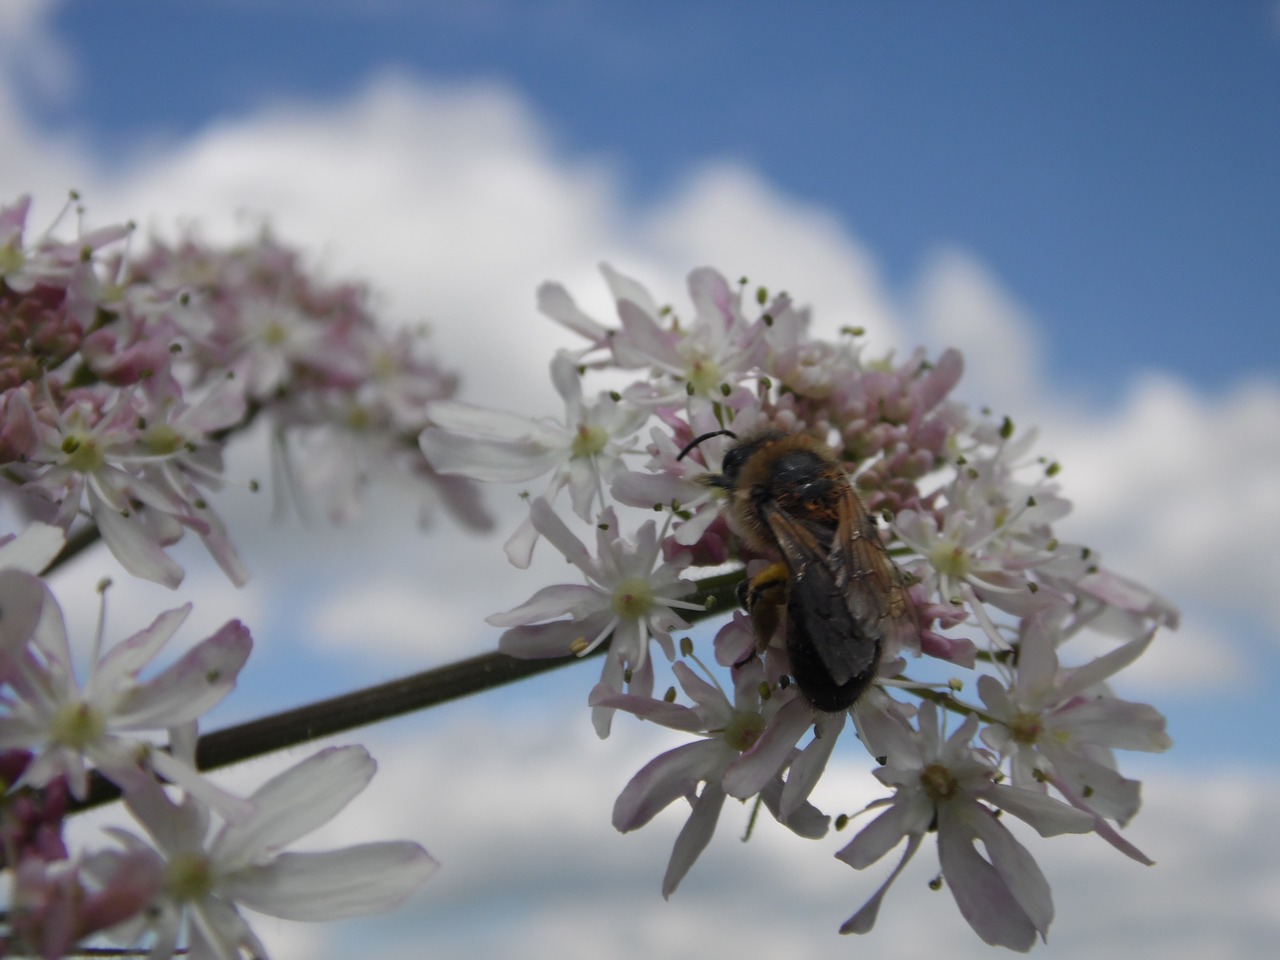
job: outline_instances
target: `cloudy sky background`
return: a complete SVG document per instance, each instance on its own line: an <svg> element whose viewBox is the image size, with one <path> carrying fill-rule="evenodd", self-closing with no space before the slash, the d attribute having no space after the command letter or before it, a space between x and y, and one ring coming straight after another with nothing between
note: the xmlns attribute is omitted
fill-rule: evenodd
<svg viewBox="0 0 1280 960"><path fill-rule="evenodd" d="M129 219L167 235L192 220L212 239L239 238L264 216L330 275L369 278L390 322L431 321L442 357L462 372L467 400L557 414L545 362L569 337L533 310L535 286L556 278L602 318L610 314L595 264L605 259L679 305L688 269L705 263L811 302L822 330L857 322L884 348L961 346L969 364L961 395L1036 425L1076 508L1061 535L1096 545L1109 565L1159 588L1183 608L1185 623L1124 676L1121 693L1164 709L1176 747L1164 757L1122 757L1122 770L1145 779L1145 807L1128 834L1160 864L1141 869L1098 841L1064 838L1031 844L1054 886L1058 915L1044 957L1120 957L1140 948L1172 958L1263 955L1280 935L1274 686L1280 677L1280 565L1272 545L1280 524L1280 234L1280 9L1274 3L990 4L962 10L937 4L683 4L212 1L182 4L6 2L0 13L0 197L35 193L34 228L53 217L70 186L82 191L94 224ZM661 901L659 882L682 812L622 838L608 826L612 799L635 770L672 740L622 718L609 742L595 740L583 702L598 668L588 665L360 733L382 764L377 781L321 843L394 835L421 840L445 865L420 898L396 916L320 929L264 920L256 926L281 957L590 957L797 956L985 955L946 895L927 891L937 862L927 848L890 898L868 943L841 939L834 930L878 883L831 859L836 842L807 844L766 827L744 847L736 809L672 902ZM510 491L490 490L500 534L467 538L443 518L429 538L405 530L406 499L390 496L355 530L270 525L268 500L238 486L222 503L256 580L237 592L194 549L178 595L116 577L110 620L120 637L187 598L198 605L183 637L192 643L231 615L250 623L259 646L217 726L493 648L497 635L481 619L526 598L558 565L522 574L504 567L499 543L521 514ZM56 583L74 630L87 642L107 558L90 556ZM853 753L823 786L828 808L853 811L878 793ZM232 475L266 477L261 445L237 453ZM230 782L251 789L276 761L230 772Z"/></svg>

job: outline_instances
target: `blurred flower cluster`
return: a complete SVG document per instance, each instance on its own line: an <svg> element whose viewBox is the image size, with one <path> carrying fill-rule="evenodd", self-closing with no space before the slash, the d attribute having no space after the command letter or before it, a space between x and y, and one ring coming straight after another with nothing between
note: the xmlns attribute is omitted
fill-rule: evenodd
<svg viewBox="0 0 1280 960"><path fill-rule="evenodd" d="M188 531L197 535L231 581L241 585L249 575L208 496L223 485L224 446L259 419L268 424L286 492L301 502L319 502L336 521L353 516L369 483L391 473L409 478L421 492L424 515L439 501L466 526L488 524L470 483L432 472L416 446L428 403L452 396L456 380L436 363L420 334L383 332L358 285L324 283L308 273L295 253L266 234L230 249L187 239L133 254L131 225L59 234L76 198L46 231L30 237L28 196L0 208L0 515L15 529L0 536L0 863L8 876L9 906L0 929L0 952L60 957L100 930L162 958L184 949L192 957L266 956L236 905L291 919L329 919L388 908L405 898L436 866L421 846L405 842L369 844L325 853L288 853L283 848L337 814L370 781L374 763L359 746L325 750L278 775L245 799L213 785L195 769L196 721L230 692L253 644L247 627L233 619L163 669L151 665L187 616L190 604L163 613L131 637L107 647L100 622L87 669L76 670L61 609L44 578L66 557L69 540L101 541L131 575L177 588L184 571L167 550ZM90 794L94 776L118 787L139 831L114 828L110 847L72 852L63 842L63 819Z"/></svg>
<svg viewBox="0 0 1280 960"><path fill-rule="evenodd" d="M584 655L608 642L601 679L589 695L594 725L603 738L618 710L688 733L691 741L645 764L619 796L612 816L618 830L633 831L677 800L690 806L661 888L670 895L710 840L726 798L754 799L800 837L822 837L831 820L809 800L850 720L885 796L861 811L869 821L836 855L860 871L902 845L901 861L840 929L867 932L888 888L928 836L935 837L943 881L974 931L986 942L1025 951L1046 934L1054 913L1049 885L1029 851L1003 823L1002 814L1020 819L1041 835L1094 834L1139 862L1150 862L1118 832L1140 808L1139 784L1118 772L1114 749L1161 751L1171 745L1158 711L1113 694L1110 678L1144 653L1160 626L1176 627L1177 612L1159 596L1107 569L1089 547L1060 540L1053 528L1071 509L1058 488L1059 465L1035 452L1036 433L950 398L964 368L958 351L875 357L854 328L832 342L811 336L809 313L790 299L701 268L689 275L690 312L661 306L642 285L605 265L602 271L616 304L617 323L604 324L583 311L559 284L539 291L541 312L583 337L582 348L552 358L550 376L564 403L563 416L539 419L447 401L434 403L420 445L437 472L488 481L546 483L506 546L510 561L526 567L538 540L564 555L582 579L540 588L524 603L489 620L505 629L500 648L517 657ZM714 636L714 656L698 656L689 637L672 638L702 606L693 574L756 569L788 558L764 555L725 514L720 470L727 452L766 431L809 435L840 462L865 505L909 600L912 629L878 635L878 677L850 710L817 710L793 681L785 640L789 617L764 627L735 611ZM670 662L676 686L660 692L654 662ZM767 495L754 486L740 494L756 501Z"/></svg>

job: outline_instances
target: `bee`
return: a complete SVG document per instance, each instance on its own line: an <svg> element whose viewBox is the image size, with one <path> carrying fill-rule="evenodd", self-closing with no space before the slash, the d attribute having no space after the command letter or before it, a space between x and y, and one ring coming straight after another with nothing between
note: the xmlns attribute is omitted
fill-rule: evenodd
<svg viewBox="0 0 1280 960"><path fill-rule="evenodd" d="M785 640L793 677L803 695L818 710L833 712L849 709L872 683L886 648L919 637L915 608L907 593L904 577L883 546L876 526L832 450L825 444L807 435L769 431L741 439L727 429L697 437L678 456L682 457L707 438L725 434L737 441L724 456L721 473L707 475L702 482L727 493L733 527L752 550L778 559L739 587L739 599L750 616L759 649L768 645L781 621L785 621Z"/></svg>

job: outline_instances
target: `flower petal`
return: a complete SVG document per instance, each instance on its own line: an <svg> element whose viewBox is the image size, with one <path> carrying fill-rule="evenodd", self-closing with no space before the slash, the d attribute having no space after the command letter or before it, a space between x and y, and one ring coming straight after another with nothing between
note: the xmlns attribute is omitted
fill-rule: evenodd
<svg viewBox="0 0 1280 960"><path fill-rule="evenodd" d="M719 741L702 740L683 745L660 755L641 768L624 788L615 802L612 819L614 827L621 832L628 832L645 824L677 798L684 796L692 797L699 781L715 768L729 749Z"/></svg>
<svg viewBox="0 0 1280 960"><path fill-rule="evenodd" d="M249 867L225 878L226 893L254 911L294 921L324 921L364 915L395 908L420 887L438 868L438 863L418 844L401 841L363 844L326 852L288 852L278 855L269 865Z"/></svg>
<svg viewBox="0 0 1280 960"><path fill-rule="evenodd" d="M374 761L362 747L350 746L327 748L280 773L264 784L249 798L255 807L254 815L245 823L228 827L212 844L211 853L229 869L257 861L269 852L284 846L329 821L366 787L376 768Z"/></svg>
<svg viewBox="0 0 1280 960"><path fill-rule="evenodd" d="M710 842L726 797L718 785L709 782L704 785L701 793L693 804L692 812L678 836L663 880L662 893L664 898L669 898L698 857Z"/></svg>
<svg viewBox="0 0 1280 960"><path fill-rule="evenodd" d="M944 804L939 808L938 845L939 859L945 880L962 914L971 927L986 943L1024 952L1034 945L1037 930L1019 904L996 869L978 854L973 843L973 833L968 824L956 815L953 804Z"/></svg>

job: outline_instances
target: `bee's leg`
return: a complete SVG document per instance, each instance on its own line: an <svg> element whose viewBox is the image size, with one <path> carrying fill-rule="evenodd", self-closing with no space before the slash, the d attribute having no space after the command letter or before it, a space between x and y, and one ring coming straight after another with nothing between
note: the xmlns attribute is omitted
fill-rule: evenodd
<svg viewBox="0 0 1280 960"><path fill-rule="evenodd" d="M739 583L738 594L740 602L751 618L758 652L762 652L769 644L777 630L785 610L790 573L786 565L780 561L765 568L749 580Z"/></svg>

